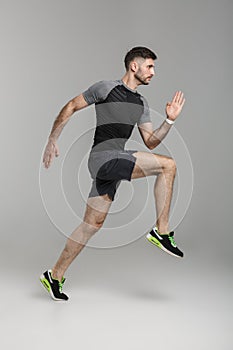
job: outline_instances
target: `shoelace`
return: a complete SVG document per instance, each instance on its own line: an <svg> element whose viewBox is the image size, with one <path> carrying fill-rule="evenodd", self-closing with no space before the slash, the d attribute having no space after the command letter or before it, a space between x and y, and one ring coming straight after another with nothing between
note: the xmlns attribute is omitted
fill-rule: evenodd
<svg viewBox="0 0 233 350"><path fill-rule="evenodd" d="M59 281L58 280L59 288L59 290L61 294L62 290L65 280L65 278L63 277L61 282Z"/></svg>
<svg viewBox="0 0 233 350"><path fill-rule="evenodd" d="M177 247L176 243L174 239L174 237L169 235L170 236L168 236L170 241L172 245L172 246Z"/></svg>

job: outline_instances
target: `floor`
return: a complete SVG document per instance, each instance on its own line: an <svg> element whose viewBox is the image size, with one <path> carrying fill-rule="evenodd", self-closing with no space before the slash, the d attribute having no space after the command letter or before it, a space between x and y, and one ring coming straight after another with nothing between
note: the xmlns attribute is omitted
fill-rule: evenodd
<svg viewBox="0 0 233 350"><path fill-rule="evenodd" d="M173 258L150 244L142 237L135 242L123 247L112 249L101 249L87 248L80 255L67 272L64 289L70 296L69 302L54 302L40 284L41 260L55 259L55 254L49 257L50 247L45 248L42 256L40 248L31 249L23 256L19 256L18 265L9 264L2 275L2 304L1 308L2 326L1 344L4 350L19 348L26 350L32 348L36 350L46 346L52 349L76 348L84 350L95 349L108 349L139 350L153 347L160 350L175 349L183 350L192 349L231 350L233 345L232 336L232 274L227 264L220 264L204 254L195 243L187 239L182 242L186 254L184 259ZM61 248L65 238L57 236L48 237L55 251Z"/></svg>

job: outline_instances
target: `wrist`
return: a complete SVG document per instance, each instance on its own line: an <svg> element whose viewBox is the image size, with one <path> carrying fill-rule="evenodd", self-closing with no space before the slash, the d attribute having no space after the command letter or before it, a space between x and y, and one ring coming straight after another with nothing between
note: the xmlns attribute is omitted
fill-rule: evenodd
<svg viewBox="0 0 233 350"><path fill-rule="evenodd" d="M169 117L167 117L165 121L169 124L172 125L175 123L175 120L169 119Z"/></svg>
<svg viewBox="0 0 233 350"><path fill-rule="evenodd" d="M54 144L56 143L56 139L54 137L50 136L48 140L48 142L50 142Z"/></svg>

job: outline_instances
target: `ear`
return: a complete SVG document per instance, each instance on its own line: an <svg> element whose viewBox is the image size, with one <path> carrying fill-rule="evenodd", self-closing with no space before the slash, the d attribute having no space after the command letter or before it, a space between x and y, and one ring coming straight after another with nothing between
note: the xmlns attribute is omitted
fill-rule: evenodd
<svg viewBox="0 0 233 350"><path fill-rule="evenodd" d="M130 64L131 71L136 72L138 68L138 65L136 61L132 61Z"/></svg>

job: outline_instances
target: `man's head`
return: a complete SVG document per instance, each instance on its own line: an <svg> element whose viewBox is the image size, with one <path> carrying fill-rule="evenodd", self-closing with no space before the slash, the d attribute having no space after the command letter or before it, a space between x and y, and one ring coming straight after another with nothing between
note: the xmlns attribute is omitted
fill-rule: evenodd
<svg viewBox="0 0 233 350"><path fill-rule="evenodd" d="M137 80L138 80L139 84L148 85L150 81L154 74L154 62L157 58L156 54L152 51L149 49L145 47L134 47L127 53L124 60L126 71L132 73Z"/></svg>

